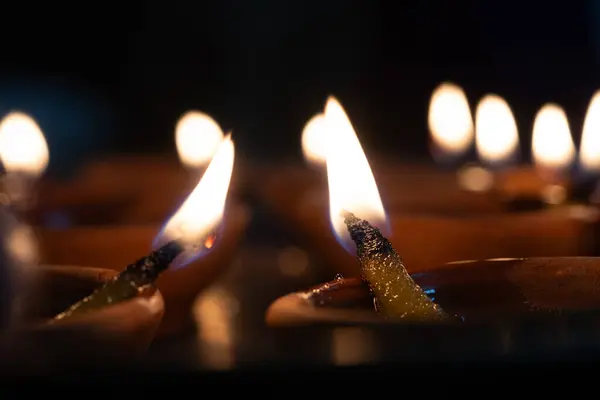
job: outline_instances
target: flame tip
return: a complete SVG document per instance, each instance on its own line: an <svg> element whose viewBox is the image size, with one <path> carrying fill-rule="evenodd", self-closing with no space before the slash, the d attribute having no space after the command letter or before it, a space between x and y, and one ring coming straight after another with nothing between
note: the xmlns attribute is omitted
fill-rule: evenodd
<svg viewBox="0 0 600 400"><path fill-rule="evenodd" d="M6 116L23 115L29 117L30 117L29 114L21 110L10 110L6 115Z"/></svg>
<svg viewBox="0 0 600 400"><path fill-rule="evenodd" d="M442 90L440 89L447 88L458 89L462 91L463 90L462 87L453 81L449 80L445 81L443 81L440 83L435 87L435 91Z"/></svg>
<svg viewBox="0 0 600 400"><path fill-rule="evenodd" d="M206 117L212 119L214 119L211 115L203 111L202 111L195 109L190 109L181 114L181 117L192 116L199 116Z"/></svg>
<svg viewBox="0 0 600 400"><path fill-rule="evenodd" d="M328 95L326 99L325 110L331 104L340 104L339 100L333 95Z"/></svg>
<svg viewBox="0 0 600 400"><path fill-rule="evenodd" d="M543 111L554 110L563 113L565 112L563 107L559 104L555 102L548 102L544 104L543 104L538 111L538 114Z"/></svg>
<svg viewBox="0 0 600 400"><path fill-rule="evenodd" d="M503 103L506 102L504 98L498 94L496 93L487 93L481 98L479 104L480 104L485 101L496 100L502 101Z"/></svg>
<svg viewBox="0 0 600 400"><path fill-rule="evenodd" d="M14 110L7 113L6 113L2 119L2 121L4 121L15 118L20 118L25 119L32 122L33 123L37 126L38 126L37 120L31 115L29 113L19 110Z"/></svg>

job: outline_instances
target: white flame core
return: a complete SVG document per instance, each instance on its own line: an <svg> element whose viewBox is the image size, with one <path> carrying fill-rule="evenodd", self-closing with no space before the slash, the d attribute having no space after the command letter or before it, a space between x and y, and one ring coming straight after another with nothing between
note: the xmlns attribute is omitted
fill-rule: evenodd
<svg viewBox="0 0 600 400"><path fill-rule="evenodd" d="M435 144L443 153L453 155L460 155L466 152L473 143L474 133L473 121L470 109L466 95L460 86L450 83L443 83L436 88L432 94L430 102L428 118L428 124L432 139Z"/></svg>
<svg viewBox="0 0 600 400"><path fill-rule="evenodd" d="M574 160L576 153L566 114L560 106L551 103L543 106L538 112L535 118L532 137L532 156L537 166L555 169L563 169L569 166Z"/></svg>
<svg viewBox="0 0 600 400"><path fill-rule="evenodd" d="M233 168L235 151L230 135L226 135L200 181L196 187L173 216L169 219L156 239L154 244L155 248L171 240L176 240L183 244L187 250L180 263L187 263L198 256L204 249L204 242L207 236L213 232L222 220Z"/></svg>
<svg viewBox="0 0 600 400"><path fill-rule="evenodd" d="M341 215L342 211L348 211L378 227L384 234L388 231L386 215L374 177L367 159L356 134L348 117L340 103L335 98L329 97L325 109L325 121L328 139L327 144L326 158L329 192L330 220L335 234L342 245L351 252L355 251L344 223L344 219Z"/></svg>
<svg viewBox="0 0 600 400"><path fill-rule="evenodd" d="M475 124L476 149L480 160L485 163L493 164L506 162L510 160L515 156L519 146L519 142L517 126L512 112L508 104L501 96L490 94L483 97L480 101L476 109Z"/></svg>
<svg viewBox="0 0 600 400"><path fill-rule="evenodd" d="M190 111L181 117L177 124L175 136L176 145L180 160L187 168L198 168L204 166L209 162L224 138L223 131L217 122L207 114L197 111Z"/></svg>
<svg viewBox="0 0 600 400"><path fill-rule="evenodd" d="M5 168L8 173L24 173L34 177L41 175L45 170L49 161L49 152L45 138L39 126L33 118L23 113L17 112L13 112L4 117L0 124L0 158Z"/></svg>

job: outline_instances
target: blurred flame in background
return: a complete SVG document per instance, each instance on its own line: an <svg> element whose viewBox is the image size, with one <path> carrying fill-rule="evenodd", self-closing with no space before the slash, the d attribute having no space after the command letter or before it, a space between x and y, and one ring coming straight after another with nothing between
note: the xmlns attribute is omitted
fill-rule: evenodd
<svg viewBox="0 0 600 400"><path fill-rule="evenodd" d="M154 248L157 248L171 240L178 240L186 246L186 251L177 258L172 265L178 267L185 265L199 257L206 249L205 244L208 238L211 248L213 244L210 236L221 222L223 216L233 168L235 155L234 144L229 134L221 142L216 153L198 184L181 206L166 223L154 241Z"/></svg>
<svg viewBox="0 0 600 400"><path fill-rule="evenodd" d="M224 134L220 126L213 118L206 114L199 111L189 111L180 118L176 126L175 135L175 141L179 157L182 163L189 168L198 168L204 166L209 162L224 138Z"/></svg>
<svg viewBox="0 0 600 400"><path fill-rule="evenodd" d="M485 165L501 165L509 163L514 160L519 144L517 126L511 110L505 100L495 94L490 94L483 97L479 102L476 108L475 123L475 143L480 162ZM457 177L459 186L466 190L476 192L484 192L490 190L494 183L494 174L485 167L468 165L458 170Z"/></svg>
<svg viewBox="0 0 600 400"><path fill-rule="evenodd" d="M590 102L584 122L579 153L579 160L581 168L587 172L596 173L600 172L600 91L597 91L593 96Z"/></svg>
<svg viewBox="0 0 600 400"><path fill-rule="evenodd" d="M517 154L519 147L519 140L517 126L511 109L507 102L500 96L493 94L488 94L481 99L477 106L475 116L475 133L476 147L479 159L482 163L492 165L509 163L513 161Z"/></svg>
<svg viewBox="0 0 600 400"><path fill-rule="evenodd" d="M13 112L5 116L0 123L0 159L8 173L23 173L36 177L42 174L45 170L49 161L49 150L44 135L35 120L26 114L19 112Z"/></svg>
<svg viewBox="0 0 600 400"><path fill-rule="evenodd" d="M315 165L323 165L326 157L325 152L327 143L325 123L325 117L322 113L318 113L311 118L305 125L301 137L303 154L306 161Z"/></svg>
<svg viewBox="0 0 600 400"><path fill-rule="evenodd" d="M428 125L432 141L437 151L433 152L433 156L439 158L452 158L460 156L467 152L472 145L474 134L473 120L469 104L466 95L461 87L449 82L441 83L433 92L430 101L428 117Z"/></svg>
<svg viewBox="0 0 600 400"><path fill-rule="evenodd" d="M330 222L338 240L350 253L355 253L356 249L349 236L341 212L345 210L354 213L357 217L367 220L373 225L377 227L385 234L390 234L386 215L375 180L368 161L350 121L343 107L334 97L330 97L327 101L325 108L325 125L327 132L327 144L326 159L329 193Z"/></svg>
<svg viewBox="0 0 600 400"><path fill-rule="evenodd" d="M532 136L532 155L535 165L542 177L548 181L548 185L542 190L542 196L548 204L561 204L567 199L566 189L560 184L554 184L557 176L571 166L576 156L576 151L565 112L559 105L549 103L542 106L535 117Z"/></svg>
<svg viewBox="0 0 600 400"><path fill-rule="evenodd" d="M20 209L28 205L31 194L31 185L46 169L49 162L49 150L44 136L40 128L33 118L23 113L13 112L4 117L0 124L0 157L6 172L3 181L6 200L10 201L13 208L2 208L0 215L0 226L2 250L2 258L0 265L3 284L1 302L1 306L5 313L9 323L14 323L20 319L25 306L24 301L34 292L39 253L38 244L32 228L18 220L11 212L16 208Z"/></svg>
<svg viewBox="0 0 600 400"><path fill-rule="evenodd" d="M540 109L535 117L532 136L532 155L536 166L556 170L563 170L573 163L576 155L576 151L565 112L561 107L552 103L545 105Z"/></svg>

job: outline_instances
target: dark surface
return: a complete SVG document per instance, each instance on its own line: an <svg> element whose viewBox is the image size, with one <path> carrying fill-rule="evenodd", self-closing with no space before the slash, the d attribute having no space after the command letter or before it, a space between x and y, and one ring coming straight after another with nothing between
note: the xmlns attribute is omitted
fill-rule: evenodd
<svg viewBox="0 0 600 400"><path fill-rule="evenodd" d="M452 392L462 396L471 394L476 396L491 389L500 394L514 395L515 391L522 391L523 387L530 388L538 394L555 394L558 388L572 392L595 388L594 379L581 379L598 371L598 365L593 361L598 354L581 353L573 355L558 355L535 360L525 358L507 359L495 364L486 359L470 363L458 363L446 362L411 365L396 363L373 366L341 367L259 367L234 371L219 372L174 370L170 369L138 370L123 368L58 372L51 377L25 377L13 374L4 375L4 393L17 386L21 395L34 383L39 384L50 383L49 387L56 387L60 383L80 386L88 384L95 394L107 389L107 395L123 387L135 390L137 395L147 393L155 395L156 388L169 385L175 390L185 387L197 387L198 393L217 393L221 396L226 395L239 396L241 388L247 396L251 391L263 398L334 396L370 397L393 388L403 392L409 388L429 386L424 392L429 396L438 394L446 396ZM39 390L38 384L33 386L37 394Z"/></svg>
<svg viewBox="0 0 600 400"><path fill-rule="evenodd" d="M585 353L591 358L600 351L600 312L593 310L573 313L563 312L541 312L533 316L505 315L491 321L458 322L451 324L379 325L358 326L351 324L316 324L312 326L281 328L269 328L264 324L259 306L255 311L241 306L238 316L231 320L232 335L229 340L213 339L203 331L209 327L198 326L198 331L155 342L144 364L158 366L166 364L194 370L230 370L242 367L273 366L338 366L389 363L457 362L501 361L506 358L519 358L539 361L548 358L569 356L573 357ZM269 298L263 287L263 298ZM253 299L258 300L258 292L254 293Z"/></svg>
<svg viewBox="0 0 600 400"><path fill-rule="evenodd" d="M200 295L194 311L197 330L154 342L142 365L153 368L171 367L194 371L235 370L242 368L272 367L377 365L390 363L421 364L425 362L474 363L500 363L508 358L538 363L564 361L569 363L595 359L600 352L600 312L586 309L585 302L573 301L583 311L575 313L544 311L532 317L512 312L494 320L475 318L475 322L444 325L383 326L321 325L297 328L271 328L265 325L265 310L277 297L334 279L326 273L318 261L297 249L294 255L296 261L306 256L305 268L297 268L296 274L290 274L283 259L290 246L297 246L297 239L279 230L276 222L259 212L250 228L247 242L242 248L228 273L217 283ZM480 269L462 284L434 294L447 307L453 299L465 302L460 293L493 303L498 294L493 289L500 290L510 308L517 301L523 310L523 294L515 288L518 283L536 296L529 299L539 308L545 291L537 291L534 277L544 265L532 263L528 268L514 268L518 279L508 288L486 286L512 267L517 261L504 261L488 275ZM598 300L593 284L580 277L572 280L561 274L555 292L565 294L570 283L575 289L580 282L590 305ZM438 280L453 273L449 270L439 276L420 276L416 278L427 289L436 286ZM548 263L548 278L561 269L560 264ZM472 280L480 280L487 283L480 287ZM464 275L458 274L452 279L462 281ZM562 301L571 304L570 297L565 297ZM264 245L272 241L278 245ZM593 262L586 267L591 271ZM276 242L270 235L278 237Z"/></svg>

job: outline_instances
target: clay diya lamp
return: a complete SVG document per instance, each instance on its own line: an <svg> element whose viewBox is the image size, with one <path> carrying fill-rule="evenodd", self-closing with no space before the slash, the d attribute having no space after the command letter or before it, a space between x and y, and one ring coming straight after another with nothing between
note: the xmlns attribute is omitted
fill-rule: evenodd
<svg viewBox="0 0 600 400"><path fill-rule="evenodd" d="M37 225L53 225L59 219L63 219L60 223L67 226L78 225L140 223L159 222L154 212L158 208L165 207L172 210L174 205L181 201L194 185L193 181L175 158L164 156L115 156L110 158L94 161L86 165L72 177L62 181L47 179L41 183L36 210L31 211L31 222ZM149 190L149 186L154 186L153 191ZM155 186L160 184L160 190Z"/></svg>
<svg viewBox="0 0 600 400"><path fill-rule="evenodd" d="M351 362L394 361L415 358L422 361L431 358L458 357L463 360L489 356L548 354L552 351L563 351L599 347L597 337L600 318L600 259L588 257L558 257L550 258L501 259L449 263L412 276L415 282L440 306L448 313L458 317L447 322L411 323L382 317L374 310L373 299L367 286L360 278L340 278L306 290L286 295L273 302L266 312L266 320L269 326L277 328L283 333L283 345L288 340L298 340L296 333L306 336L311 332L319 337L310 342L325 341L334 360ZM308 327L324 327L329 329L317 330Z"/></svg>
<svg viewBox="0 0 600 400"><path fill-rule="evenodd" d="M480 259L490 257L496 258L508 255L512 257L572 256L583 254L593 254L593 244L598 240L597 225L597 213L587 208L573 207L548 210L542 214L535 212L522 213L509 216L500 215L496 216L492 215L461 217L426 215L390 215L388 220L392 230L388 237L402 255L410 272L418 272L457 259ZM293 222L307 233L303 238L310 249L327 265L332 268L332 275L338 272L350 276L358 276L358 266L354 256L346 251L340 246L327 218L326 211L322 210L321 217L309 212L298 214L298 219Z"/></svg>
<svg viewBox="0 0 600 400"><path fill-rule="evenodd" d="M205 170L205 166L191 170L182 165L176 157L162 156L117 156L95 161L87 165L71 179L61 181L47 177L39 183L36 208L30 210L28 220L34 225L63 227L114 224L128 225L161 223L166 215L178 206L195 186ZM231 197L239 200L245 198L250 190L254 170L250 164L241 160L233 173L231 181Z"/></svg>
<svg viewBox="0 0 600 400"><path fill-rule="evenodd" d="M115 271L99 268L68 266L40 266L34 288L25 299L24 317L20 324L5 332L0 340L1 365L13 372L22 369L27 372L38 371L51 371L58 367L106 365L113 363L135 363L144 354L155 335L164 313L163 300L159 290L149 290L128 301L106 307L69 320L57 321L53 317L92 292L115 275Z"/></svg>
<svg viewBox="0 0 600 400"><path fill-rule="evenodd" d="M147 253L154 239L160 230L160 225L99 226L83 226L62 230L37 228L36 232L39 242L41 260L45 263L68 265L84 264L96 267L104 266L119 272L130 263ZM166 314L159 331L160 336L180 332L193 324L190 314L193 302L197 294L216 280L221 273L225 272L230 264L250 219L250 212L246 207L239 205L231 205L226 209L219 235L210 251L197 260L186 266L175 270L169 270L160 276L156 284L165 299Z"/></svg>
<svg viewBox="0 0 600 400"><path fill-rule="evenodd" d="M214 212L222 217L214 242L210 239L210 250L184 267L168 270L161 274L156 283L165 300L166 315L160 328L159 335L165 335L179 332L193 325L191 310L194 299L199 292L214 281L229 266L249 221L250 213L247 207L233 201L227 203L224 209L211 209L202 202L220 194L216 188L212 192L197 198L201 203L196 210L207 208L203 212ZM162 223L155 224L103 225L77 226L65 229L36 228L42 260L46 263L66 265L85 265L110 268L121 271L129 264L148 253L155 239L162 233L161 229ZM164 214L168 216L173 214L168 223L180 219L184 208L190 210L185 201L179 209L175 208ZM229 176L226 170L222 178L227 181ZM230 164L226 159L225 168ZM203 178L208 175L208 169Z"/></svg>

